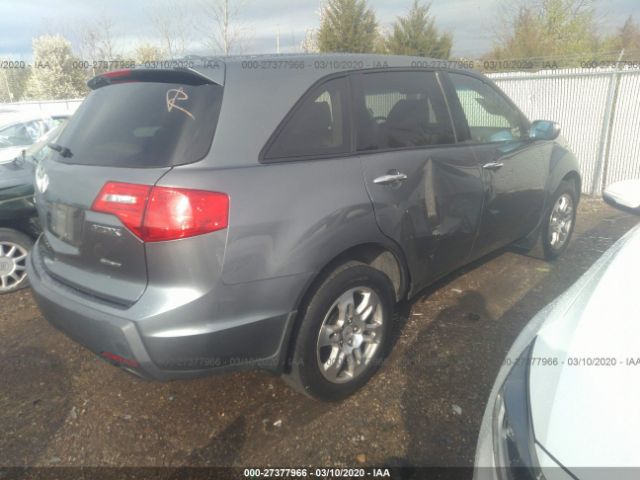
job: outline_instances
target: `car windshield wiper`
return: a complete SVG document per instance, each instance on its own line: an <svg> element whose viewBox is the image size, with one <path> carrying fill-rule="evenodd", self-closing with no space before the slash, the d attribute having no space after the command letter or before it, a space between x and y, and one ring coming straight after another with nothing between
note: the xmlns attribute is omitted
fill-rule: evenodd
<svg viewBox="0 0 640 480"><path fill-rule="evenodd" d="M68 148L52 142L53 143L48 143L47 146L57 152L63 157L68 158L73 156L73 155L70 149Z"/></svg>

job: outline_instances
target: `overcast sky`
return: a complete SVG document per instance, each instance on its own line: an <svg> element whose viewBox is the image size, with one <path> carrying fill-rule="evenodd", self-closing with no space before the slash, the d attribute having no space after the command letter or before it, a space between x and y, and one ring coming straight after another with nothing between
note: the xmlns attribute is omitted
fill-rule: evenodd
<svg viewBox="0 0 640 480"><path fill-rule="evenodd" d="M122 51L132 51L139 42L156 40L149 18L149 9L153 7L154 0L31 0L0 0L0 60L8 57L30 59L32 37L45 33L61 33L71 38L74 26L93 21L101 14L113 18L118 46ZM246 3L242 10L241 22L245 31L243 53L267 53L276 51L276 30L280 30L281 52L298 51L306 30L317 27L319 23L319 0L242 0ZM496 23L496 16L500 11L501 0L433 0L431 10L440 28L454 34L453 56L473 57L485 53L492 45L492 28ZM640 22L640 0L595 0L596 10L603 32L610 32L621 25L631 13ZM388 27L398 15L406 14L413 0L370 0L381 26ZM203 53L201 44L196 39L191 48L194 53ZM188 5L203 0L176 0L177 5Z"/></svg>

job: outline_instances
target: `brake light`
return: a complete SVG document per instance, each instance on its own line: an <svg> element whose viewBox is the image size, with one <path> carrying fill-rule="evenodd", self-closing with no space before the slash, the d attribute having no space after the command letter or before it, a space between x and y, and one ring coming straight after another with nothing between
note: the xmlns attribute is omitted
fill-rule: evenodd
<svg viewBox="0 0 640 480"><path fill-rule="evenodd" d="M131 74L131 69L120 69L122 70L118 70L106 72L102 74L102 76L107 78L114 79L129 77Z"/></svg>
<svg viewBox="0 0 640 480"><path fill-rule="evenodd" d="M92 207L93 211L112 214L118 217L126 227L145 242L151 242L172 240L199 235L227 228L228 222L229 198L223 193L198 190L163 187L153 187L144 185L113 182L107 182L98 195Z"/></svg>

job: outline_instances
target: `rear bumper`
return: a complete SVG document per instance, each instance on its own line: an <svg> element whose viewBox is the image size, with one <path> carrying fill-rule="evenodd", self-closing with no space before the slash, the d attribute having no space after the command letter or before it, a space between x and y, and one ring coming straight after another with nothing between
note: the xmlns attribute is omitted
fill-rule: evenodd
<svg viewBox="0 0 640 480"><path fill-rule="evenodd" d="M69 337L104 358L107 353L112 363L140 376L163 381L253 367L263 368L276 373L282 372L286 350L295 312L263 316L246 316L218 322L211 320L215 327L189 331L180 330L180 325L195 311L192 304L181 305L156 317L147 317L139 320L133 317L132 309L121 309L80 292L59 282L47 273L39 256L38 248L34 248L29 257L27 268L35 299L43 314L50 323ZM145 334L145 329L152 331L154 323L173 324L175 334ZM127 361L114 361L114 355Z"/></svg>

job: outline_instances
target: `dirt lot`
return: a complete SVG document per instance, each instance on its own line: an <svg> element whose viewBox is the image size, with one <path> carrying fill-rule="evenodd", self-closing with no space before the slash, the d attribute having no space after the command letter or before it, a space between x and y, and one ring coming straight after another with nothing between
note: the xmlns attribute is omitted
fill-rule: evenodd
<svg viewBox="0 0 640 480"><path fill-rule="evenodd" d="M385 366L364 390L341 404L321 404L291 392L280 379L259 371L163 384L140 380L106 364L49 326L37 309L28 290L0 298L0 466L155 466L204 465L285 466L308 465L409 465L468 466L472 464L478 428L493 379L513 339L532 316L578 278L614 242L636 223L637 219L611 209L598 200L586 199L580 207L576 235L564 257L551 265L532 255L503 252L455 274L420 295L414 302L400 306L395 346Z"/></svg>

